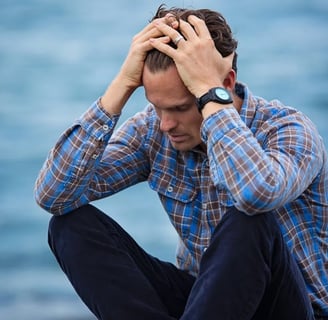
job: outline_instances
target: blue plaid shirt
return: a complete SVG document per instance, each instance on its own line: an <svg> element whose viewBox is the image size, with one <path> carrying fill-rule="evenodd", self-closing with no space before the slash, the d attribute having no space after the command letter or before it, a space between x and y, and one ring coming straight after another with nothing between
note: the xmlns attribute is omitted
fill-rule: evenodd
<svg viewBox="0 0 328 320"><path fill-rule="evenodd" d="M229 207L233 206L250 215L271 211L275 214L286 242L301 268L315 312L328 316L328 169L327 156L323 142L312 122L301 113L276 101L269 102L253 95L244 86L244 101L240 113L232 108L219 111L204 121L201 128L202 139L207 144L207 153L198 147L185 153L172 148L166 135L160 131L158 118L152 105L128 120L114 134L114 129L119 117L106 114L97 101L64 133L49 154L37 180L35 193L37 201L43 208L54 214L64 214L91 201L106 197L141 181L148 181L150 188L157 192L164 207L181 239L177 253L177 266L197 275L201 257L208 245L215 228Z"/></svg>

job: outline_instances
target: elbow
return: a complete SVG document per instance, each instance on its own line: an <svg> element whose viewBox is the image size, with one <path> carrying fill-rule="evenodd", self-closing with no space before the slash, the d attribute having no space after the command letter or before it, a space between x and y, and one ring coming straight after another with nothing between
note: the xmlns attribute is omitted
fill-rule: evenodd
<svg viewBox="0 0 328 320"><path fill-rule="evenodd" d="M49 213L56 216L63 215L68 213L89 202L87 198L82 199L75 198L70 201L65 201L65 198L60 197L60 193L51 193L49 189L47 193L47 191L41 187L36 186L34 192L34 197L37 204L43 209Z"/></svg>
<svg viewBox="0 0 328 320"><path fill-rule="evenodd" d="M54 207L52 203L48 203L50 202L44 200L44 197L43 197L39 194L35 192L34 195L35 200L39 207L40 207L46 211L47 212L54 215L59 215L56 210L53 209Z"/></svg>
<svg viewBox="0 0 328 320"><path fill-rule="evenodd" d="M56 201L51 200L51 198L44 192L36 187L34 191L34 198L38 206L45 210L47 212L53 215L60 215L62 214L60 208L60 207L57 203L56 205Z"/></svg>

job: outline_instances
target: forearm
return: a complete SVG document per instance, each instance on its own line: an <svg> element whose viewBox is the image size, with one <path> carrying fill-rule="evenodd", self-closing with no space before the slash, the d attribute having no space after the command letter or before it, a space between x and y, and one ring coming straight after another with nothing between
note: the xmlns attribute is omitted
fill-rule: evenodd
<svg viewBox="0 0 328 320"><path fill-rule="evenodd" d="M236 111L232 109L220 111L203 124L203 139L207 143L211 169L211 173L214 184L226 188L234 199L235 205L239 210L246 212L263 212L276 209L295 199L305 190L319 170L321 162L317 159L320 152L315 136L310 132L304 131L299 124L290 122L288 127L284 122L272 124L272 135L262 132L261 136L257 136L245 125ZM298 141L304 137L304 144Z"/></svg>
<svg viewBox="0 0 328 320"><path fill-rule="evenodd" d="M122 78L119 74L112 82L108 87L104 94L100 100L101 107L110 115L117 115L121 113L124 106L136 88L128 85Z"/></svg>
<svg viewBox="0 0 328 320"><path fill-rule="evenodd" d="M230 108L234 108L233 104L225 105L219 104L216 102L210 102L206 104L202 111L202 115L204 120L205 120L217 112L224 109Z"/></svg>
<svg viewBox="0 0 328 320"><path fill-rule="evenodd" d="M54 214L63 214L91 201L95 196L89 190L90 186L95 178L94 174L103 152L114 128L116 122L107 117L107 115L99 110L98 106L95 104L82 116L78 122L71 127L63 134L49 154L47 159L38 176L35 187L35 195L37 203L46 210Z"/></svg>

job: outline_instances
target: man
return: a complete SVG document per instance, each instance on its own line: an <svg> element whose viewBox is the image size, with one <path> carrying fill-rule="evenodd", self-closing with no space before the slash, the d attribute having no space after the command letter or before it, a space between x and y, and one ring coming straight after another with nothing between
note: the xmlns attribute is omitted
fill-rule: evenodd
<svg viewBox="0 0 328 320"><path fill-rule="evenodd" d="M50 153L36 182L36 199L43 208L54 214L49 226L49 243L61 267L84 302L99 319L207 319L328 319L328 191L328 162L323 142L311 121L298 111L277 101L269 102L253 95L246 86L236 81L237 44L226 21L219 13L208 10L167 9L160 7L152 22L134 37L129 53L120 71L103 96L98 100L64 133ZM117 223L89 203L145 180L158 195L180 237L177 265L161 261L144 252ZM114 128L127 100L138 86L143 86L150 105L130 119L114 134Z"/></svg>

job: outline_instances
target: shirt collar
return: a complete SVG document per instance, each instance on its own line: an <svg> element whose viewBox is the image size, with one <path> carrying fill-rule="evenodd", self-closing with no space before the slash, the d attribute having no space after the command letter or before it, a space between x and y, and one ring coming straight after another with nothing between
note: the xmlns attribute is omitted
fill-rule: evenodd
<svg viewBox="0 0 328 320"><path fill-rule="evenodd" d="M245 84L238 82L236 85L237 92L236 93L239 97L243 99L243 102L239 113L242 120L246 125L246 126L250 128L255 115L256 109L256 105L257 105L255 96L251 93L249 89Z"/></svg>

